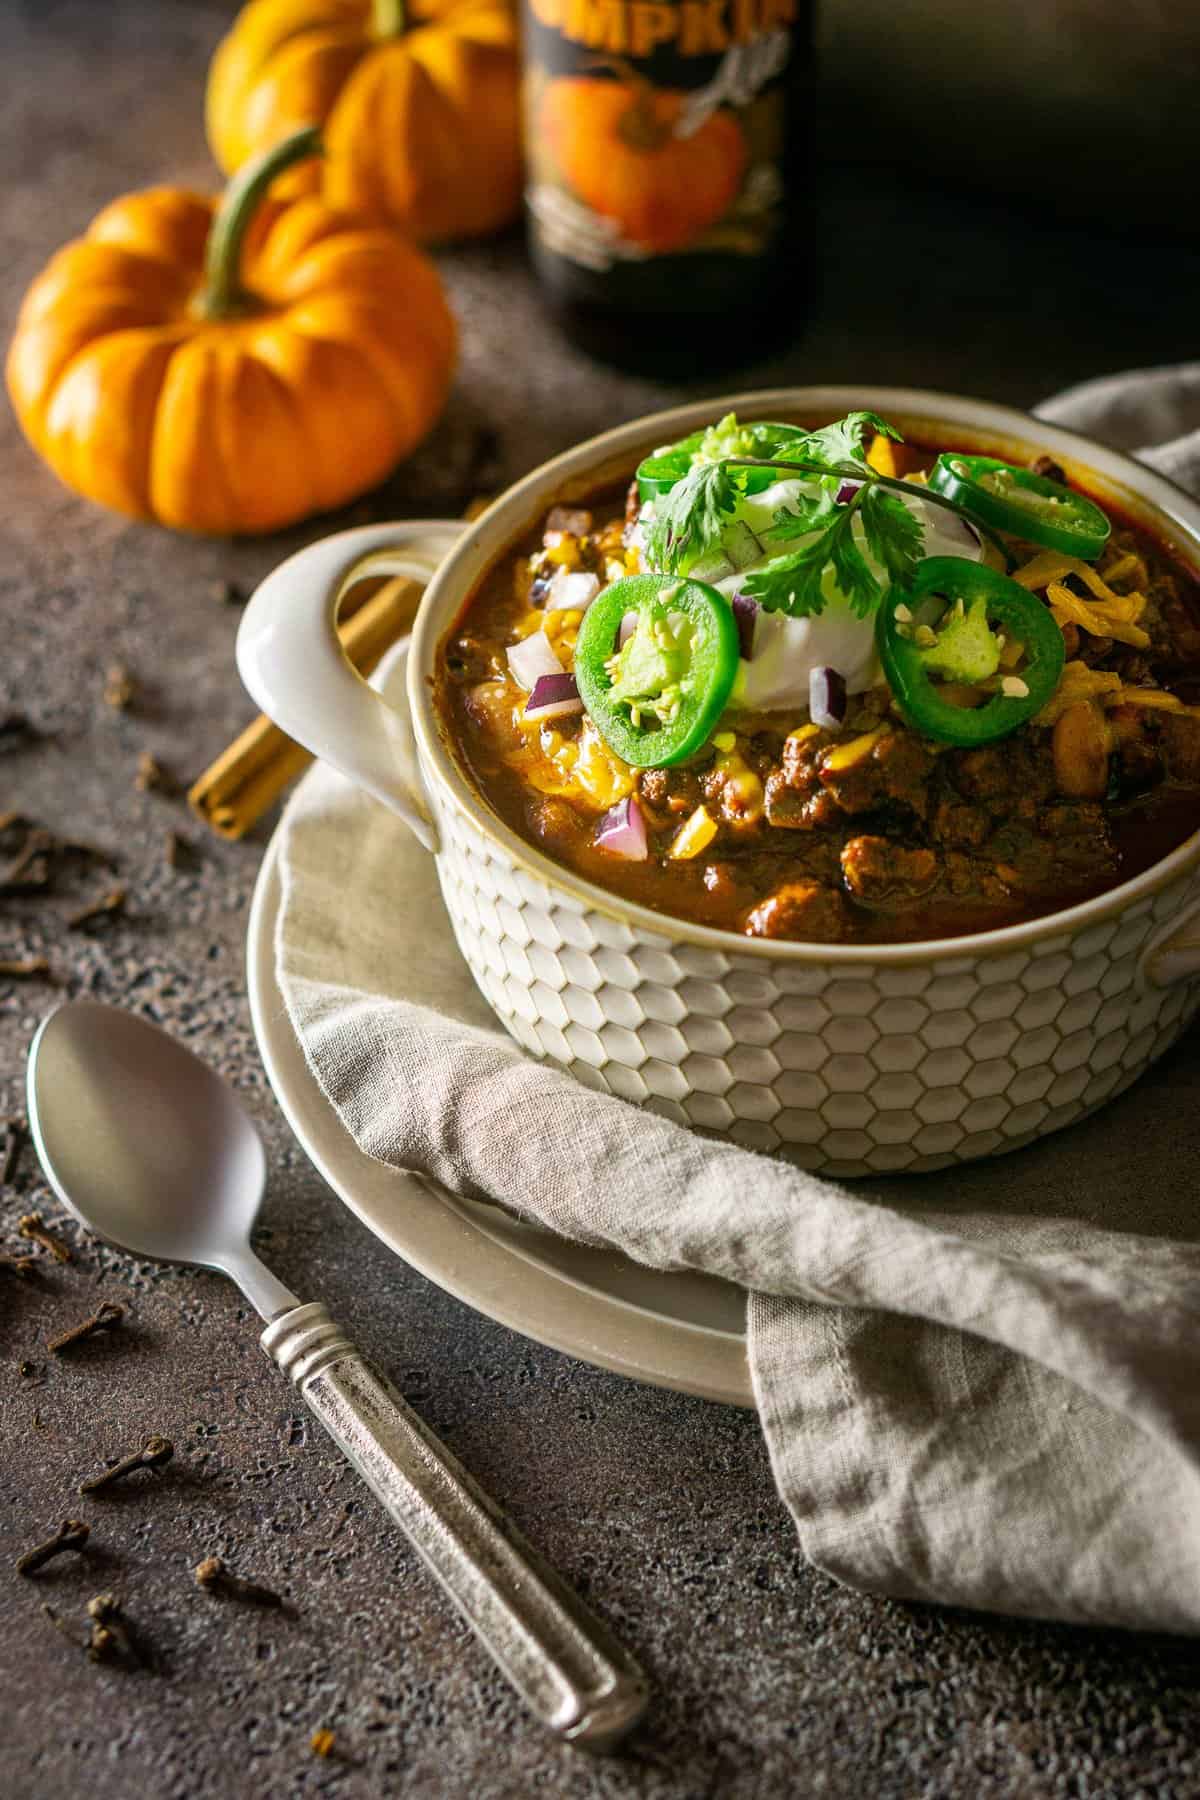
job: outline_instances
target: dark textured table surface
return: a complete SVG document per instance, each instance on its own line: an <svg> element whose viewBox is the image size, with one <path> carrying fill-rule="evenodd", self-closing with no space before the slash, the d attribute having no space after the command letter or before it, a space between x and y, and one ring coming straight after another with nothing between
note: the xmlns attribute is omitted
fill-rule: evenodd
<svg viewBox="0 0 1200 1800"><path fill-rule="evenodd" d="M5 423L0 606L0 712L23 708L44 735L0 761L0 812L14 807L119 851L129 915L84 936L64 921L101 878L81 871L55 900L5 900L0 952L45 950L57 987L0 980L0 1113L20 1112L27 1039L57 991L143 1006L225 1071L260 1121L273 1165L261 1247L299 1293L322 1297L561 1568L605 1610L652 1671L656 1697L645 1729L625 1759L595 1766L551 1745L530 1724L355 1479L306 1421L258 1348L256 1322L224 1280L139 1266L64 1228L74 1260L0 1294L0 1793L25 1797L342 1793L446 1795L1194 1795L1200 1792L1200 1649L1189 1643L952 1615L860 1597L803 1566L752 1416L627 1383L541 1348L471 1313L399 1263L337 1203L293 1144L266 1086L250 1028L242 971L248 900L267 832L234 847L208 840L176 800L134 790L139 751L191 778L247 717L231 662L237 612L212 596L223 579L249 584L321 525L263 544L189 541L101 514L59 489ZM746 378L924 383L1028 403L1071 379L1195 353L1196 252L1019 218L877 175L831 173L824 179L816 311L795 352ZM159 179L210 182L199 114L205 60L229 14L216 0L8 3L0 14L4 320L45 256L115 193ZM543 326L514 242L443 259L463 328L463 366L449 415L421 454L369 503L368 517L450 510L590 431L671 399L670 391L608 375L578 358ZM176 1440L173 1465L87 1507L94 1550L53 1565L36 1584L11 1574L13 1556L83 1504L75 1484L154 1430ZM91 1594L114 1587L155 1654L155 1668L130 1673L91 1664L41 1616L43 1599L74 1625ZM209 1552L289 1594L296 1612L287 1618L200 1595L189 1572ZM107 1297L128 1307L130 1328L65 1360L46 1355L45 1340ZM27 1155L0 1208L5 1243L32 1199L54 1210ZM141 699L124 715L103 704L104 671L118 658L138 675ZM167 868L161 845L175 827L196 847L185 868ZM315 1728L334 1729L341 1760L317 1761L308 1744Z"/></svg>

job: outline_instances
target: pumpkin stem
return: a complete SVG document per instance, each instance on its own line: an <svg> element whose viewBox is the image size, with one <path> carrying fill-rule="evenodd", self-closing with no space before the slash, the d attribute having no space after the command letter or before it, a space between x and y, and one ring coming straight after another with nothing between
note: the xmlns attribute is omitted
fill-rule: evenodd
<svg viewBox="0 0 1200 1800"><path fill-rule="evenodd" d="M246 163L228 184L215 213L206 244L204 282L197 311L206 319L222 319L239 310L246 303L240 280L240 261L244 237L269 187L279 174L294 164L322 152L318 127L305 125Z"/></svg>
<svg viewBox="0 0 1200 1800"><path fill-rule="evenodd" d="M388 39L401 36L407 27L405 0L372 0L372 21L371 28L372 36L378 39Z"/></svg>

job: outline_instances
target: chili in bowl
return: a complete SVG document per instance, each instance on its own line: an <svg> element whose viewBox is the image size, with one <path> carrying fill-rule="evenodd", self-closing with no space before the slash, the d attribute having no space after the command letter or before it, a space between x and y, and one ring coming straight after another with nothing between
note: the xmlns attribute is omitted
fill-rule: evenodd
<svg viewBox="0 0 1200 1800"><path fill-rule="evenodd" d="M924 1168L1008 1148L1077 1118L1128 1083L1181 1029L1200 999L1200 614L1196 606L1200 508L1147 468L1006 408L903 391L783 390L626 425L534 472L460 535L421 603L407 684L416 744L337 657L330 626L337 593L362 555L412 536L415 527L372 527L312 547L271 576L249 608L238 647L246 684L282 726L404 814L432 847L457 939L484 993L518 1040L591 1082L695 1125L841 1173Z"/></svg>

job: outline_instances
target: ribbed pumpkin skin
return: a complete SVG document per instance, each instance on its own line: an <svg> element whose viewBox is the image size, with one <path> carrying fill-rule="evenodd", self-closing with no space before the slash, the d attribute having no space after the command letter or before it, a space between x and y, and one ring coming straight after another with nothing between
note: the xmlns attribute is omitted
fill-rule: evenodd
<svg viewBox="0 0 1200 1800"><path fill-rule="evenodd" d="M120 512L198 533L263 533L342 504L376 483L426 435L445 403L455 360L456 330L436 272L425 256L396 232L339 214L317 199L262 205L247 234L240 267L252 309L229 319L206 321L193 315L215 203L197 194L163 187L122 198L101 212L84 236L57 253L26 294L7 361L8 390L28 440L69 487Z"/></svg>
<svg viewBox="0 0 1200 1800"><path fill-rule="evenodd" d="M684 249L729 209L738 193L747 161L746 142L739 124L727 111L715 111L690 138L669 136L687 95L669 90L654 90L619 81L566 77L548 83L538 114L539 129L570 189L594 211L616 222L627 239L653 253L666 254ZM648 109L664 137L660 144L639 144L628 141L629 120Z"/></svg>
<svg viewBox="0 0 1200 1800"><path fill-rule="evenodd" d="M392 39L374 37L369 0L250 0L215 54L207 89L207 130L213 154L228 174L301 123L320 125L326 153L323 165L308 164L284 177L278 190L285 195L320 191L330 204L387 218L424 243L489 235L509 223L518 210L522 183L518 63L514 18L505 0L415 0L407 7L411 27Z"/></svg>

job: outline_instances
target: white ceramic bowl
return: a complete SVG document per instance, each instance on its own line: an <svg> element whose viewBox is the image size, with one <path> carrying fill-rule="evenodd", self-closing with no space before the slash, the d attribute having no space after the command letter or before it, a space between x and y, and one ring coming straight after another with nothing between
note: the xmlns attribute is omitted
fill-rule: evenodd
<svg viewBox="0 0 1200 1800"><path fill-rule="evenodd" d="M908 436L1025 460L1045 450L1099 495L1169 539L1178 555L1200 569L1200 505L1166 480L1118 453L1010 409L959 397L891 389L779 389L701 402L624 425L545 464L501 496L477 522L375 525L329 537L291 557L262 584L247 607L238 641L238 669L255 700L289 734L401 815L433 855L456 938L478 984L504 1025L531 1053L554 1058L587 1083L762 1150L784 1149L807 1166L843 1175L932 1168L1014 1147L1078 1119L1132 1082L1179 1034L1200 1004L1200 833L1136 879L1062 913L967 938L879 947L744 939L627 903L561 867L502 823L475 789L444 739L430 690L437 652L484 573L559 499L573 499L627 473L650 447L677 439L724 412L819 422L860 406L882 412ZM402 718L361 681L340 653L333 625L341 593L365 572L403 572L428 583L411 640L407 687L410 718Z"/></svg>

